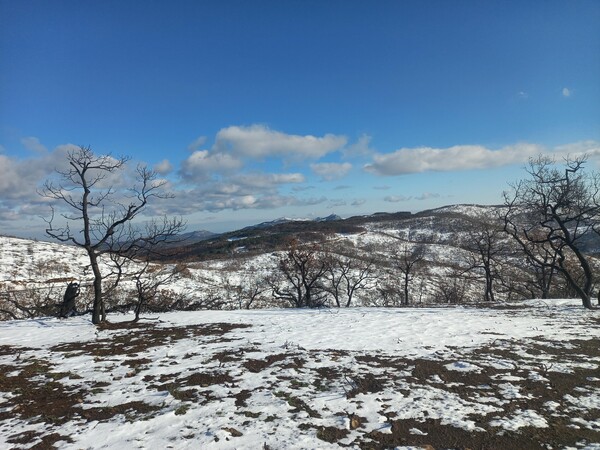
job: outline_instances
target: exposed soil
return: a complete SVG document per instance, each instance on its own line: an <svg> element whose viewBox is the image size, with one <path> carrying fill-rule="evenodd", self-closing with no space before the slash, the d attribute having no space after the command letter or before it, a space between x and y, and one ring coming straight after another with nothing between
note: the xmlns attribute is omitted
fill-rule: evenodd
<svg viewBox="0 0 600 450"><path fill-rule="evenodd" d="M276 355L270 355L264 359L261 360L257 359L249 359L243 363L243 366L251 372L256 373L260 372L270 366L276 362L285 360L290 356L286 354L278 354Z"/></svg>
<svg viewBox="0 0 600 450"><path fill-rule="evenodd" d="M154 324L138 323L129 328L117 323L101 326L97 340L57 345L42 357L36 356L36 350L1 346L0 356L9 356L0 367L0 391L3 395L0 427L16 419L31 424L42 424L45 431L22 431L9 435L8 442L16 448L54 448L71 439L61 434L61 426L69 422L81 427L90 422L138 421L164 414L186 415L196 406L228 402L233 410L228 413L243 420L221 428L232 441L246 434L256 421L273 424L274 430L282 416L295 421L300 430L328 443L363 449L383 449L405 446L439 449L538 449L576 447L600 441L599 408L579 406L577 399L600 391L600 339L580 340L558 343L532 338L524 342L498 341L469 352L456 353L452 359L401 358L376 352L321 351L286 348L263 358L248 358L253 353L261 351L259 343L247 343L239 348L229 348L224 344L234 342L226 333L248 326L221 323L183 327L159 327ZM471 430L440 417L431 403L420 403L420 393L435 392L461 400L466 405L493 406L481 413L468 415L459 419L471 422ZM80 356L91 357L107 375L115 367L128 371L124 378L112 377L109 382L84 380L77 374L59 369L59 361ZM139 390L164 395L165 403L152 405L139 400L125 401L121 404L102 404L96 395L126 381ZM168 355L159 359L151 357L152 350L189 338L192 352L185 356L203 361L196 366L179 367L180 361ZM508 429L499 426L503 420L530 411L548 426L524 426ZM279 415L267 414L256 407L255 400L270 397L279 408ZM367 401L379 407L378 414L387 421L379 426L370 418L365 405ZM325 395L339 400L345 407L331 410L320 399ZM243 377L264 382L251 388L241 386ZM398 399L409 400L410 414L398 407ZM151 367L164 367L165 373L143 374Z"/></svg>

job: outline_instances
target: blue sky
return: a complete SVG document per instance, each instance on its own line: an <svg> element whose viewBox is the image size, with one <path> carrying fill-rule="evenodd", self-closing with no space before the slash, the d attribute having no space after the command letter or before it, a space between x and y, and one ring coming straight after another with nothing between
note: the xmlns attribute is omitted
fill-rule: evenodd
<svg viewBox="0 0 600 450"><path fill-rule="evenodd" d="M0 232L35 235L45 225L39 217L49 206L36 195L36 186L50 175L70 145L89 145L98 153L123 154L156 168L168 181L177 198L168 205L158 205L154 212L185 215L191 228L219 231L282 216L310 217L337 213L343 216L381 211L420 210L452 203L499 203L507 182L520 178L527 158L544 152L559 155L588 152L594 168L600 155L600 2L596 1L168 1L0 1Z"/></svg>

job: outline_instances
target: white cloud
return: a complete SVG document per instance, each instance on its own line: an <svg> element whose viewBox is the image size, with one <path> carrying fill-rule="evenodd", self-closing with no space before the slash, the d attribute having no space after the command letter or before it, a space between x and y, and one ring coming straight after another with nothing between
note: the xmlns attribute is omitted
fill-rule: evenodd
<svg viewBox="0 0 600 450"><path fill-rule="evenodd" d="M526 99L530 96L529 95L527 92L523 91L519 91L517 94L518 98L521 99L525 100Z"/></svg>
<svg viewBox="0 0 600 450"><path fill-rule="evenodd" d="M226 151L238 156L261 158L272 156L278 156L287 159L312 158L317 159L331 152L341 149L347 142L346 137L327 134L323 137L292 135L272 130L262 125L253 125L248 127L232 126L220 130L217 134L213 150L220 152Z"/></svg>
<svg viewBox="0 0 600 450"><path fill-rule="evenodd" d="M191 214L200 211L212 211L252 209L273 209L282 207L324 204L337 205L344 201L347 205L358 206L365 204L365 199L352 199L361 192L346 193L339 198L329 200L313 192L314 197L307 198L303 191L315 188L306 184L305 176L302 172L278 173L250 172L243 167L249 156L219 151L213 150L194 150L182 164L179 173L187 185L179 184L174 199L155 201L150 207L151 211L163 214ZM595 140L569 143L549 150L534 144L520 144L495 150L479 146L458 146L447 148L405 148L389 154L376 153L365 169L377 175L395 175L428 171L459 170L500 166L513 163L525 163L529 157L544 153L554 156L558 161L564 156L589 155L591 164L600 161L600 143ZM21 142L33 151L28 158L17 158L0 152L0 220L22 222L30 218L38 221L37 216L47 214L49 201L38 196L36 189L44 179L54 177L54 169L68 169L66 153L79 147L69 144L61 146L49 151L34 137ZM321 163L313 161L307 156L305 166L324 179L334 179L348 173L353 167L349 162L335 162ZM102 181L102 186L132 186L134 164L128 164L127 169ZM405 202L438 198L439 194L426 192L417 196L390 195L384 198L386 202ZM170 162L166 159L153 166L162 175L173 169ZM289 136L261 128L268 135L282 135L284 143ZM373 189L391 189L386 185L378 184ZM307 147L302 149L309 155L318 155ZM333 189L341 190L347 187L341 184ZM289 189L289 193L283 191L282 185ZM262 150L256 154L268 155ZM305 137L297 136L303 143ZM392 189L382 195L393 193Z"/></svg>
<svg viewBox="0 0 600 450"><path fill-rule="evenodd" d="M303 175L299 173L285 173L281 174L269 173L249 173L232 177L231 181L246 187L258 188L262 189L271 188L277 185L284 184L302 183L306 180Z"/></svg>
<svg viewBox="0 0 600 450"><path fill-rule="evenodd" d="M237 158L225 153L212 153L207 150L197 150L192 153L182 164L180 173L184 179L194 181L205 181L215 174L229 173L242 168L243 162Z"/></svg>
<svg viewBox="0 0 600 450"><path fill-rule="evenodd" d="M567 98L571 96L572 92L569 88L565 87L562 90L562 96Z"/></svg>
<svg viewBox="0 0 600 450"><path fill-rule="evenodd" d="M154 170L159 174L161 175L165 175L169 173L173 170L172 164L166 159L164 159L164 160L158 163L154 166Z"/></svg>
<svg viewBox="0 0 600 450"><path fill-rule="evenodd" d="M257 205L257 198L252 195L242 195L244 196L232 197L215 201L211 206L212 210L227 209L244 209L255 208Z"/></svg>
<svg viewBox="0 0 600 450"><path fill-rule="evenodd" d="M357 141L357 142L348 146L342 150L343 155L348 158L353 157L358 157L370 155L374 153L374 149L370 148L371 136L364 134L362 134Z"/></svg>
<svg viewBox="0 0 600 450"><path fill-rule="evenodd" d="M49 151L41 144L37 138L27 138L20 141L35 154L30 158L21 159L4 154L0 154L0 212L0 221L22 221L32 217L43 216L49 213L48 205L53 202L38 195L38 189L45 180L55 177L57 169L64 170L68 168L66 157L67 152L77 149L74 145L69 144L56 147L53 151Z"/></svg>
<svg viewBox="0 0 600 450"><path fill-rule="evenodd" d="M519 144L496 150L488 149L482 146L470 145L463 145L446 148L432 148L428 147L412 148L403 148L388 154L376 154L373 158L373 162L364 166L364 170L373 174L390 176L431 171L449 171L490 168L525 162L531 157L543 153L543 148L534 144Z"/></svg>
<svg viewBox="0 0 600 450"><path fill-rule="evenodd" d="M583 141L571 143L559 146L556 147L551 154L557 158L571 157L571 158L584 156L585 154L590 159L600 159L600 142L592 140L586 140L588 141Z"/></svg>
<svg viewBox="0 0 600 450"><path fill-rule="evenodd" d="M299 192L315 189L315 186L310 185L308 186L295 186L291 189L295 192Z"/></svg>
<svg viewBox="0 0 600 450"><path fill-rule="evenodd" d="M25 196L33 190L39 181L39 178L47 172L33 169L27 170L26 165L5 155L0 154L0 197L5 199L12 198L17 198ZM28 182L28 178L35 182L33 186Z"/></svg>
<svg viewBox="0 0 600 450"><path fill-rule="evenodd" d="M64 170L69 166L65 157L68 151L78 148L70 144L57 147L54 151L48 152L39 142L35 137L28 141L32 148L36 153L35 157L24 159L19 159L2 154L0 154L0 199L28 199L33 200L38 198L36 190L40 183L53 174L58 169Z"/></svg>
<svg viewBox="0 0 600 450"><path fill-rule="evenodd" d="M440 196L440 194L436 193L425 192L420 195L415 197L415 200L426 200L434 198L439 198Z"/></svg>
<svg viewBox="0 0 600 450"><path fill-rule="evenodd" d="M27 149L35 153L43 154L48 152L47 148L43 145L41 143L38 138L34 137L26 137L21 139L22 145Z"/></svg>
<svg viewBox="0 0 600 450"><path fill-rule="evenodd" d="M192 151L200 150L202 147L206 142L207 138L204 136L200 136L191 143L188 146L188 150L194 152Z"/></svg>
<svg viewBox="0 0 600 450"><path fill-rule="evenodd" d="M384 199L384 201L394 203L402 202L410 200L411 199L410 195L409 197L401 195L399 196L386 196Z"/></svg>
<svg viewBox="0 0 600 450"><path fill-rule="evenodd" d="M286 206L302 206L319 204L326 201L326 197L304 199L293 196L280 195L276 192L244 190L240 185L204 185L200 188L178 192L175 198L164 201L160 204L156 203L152 206L163 214L179 214L184 215L204 211L214 212L226 210L261 209L274 209Z"/></svg>
<svg viewBox="0 0 600 450"><path fill-rule="evenodd" d="M225 175L219 179L214 177L210 177L191 189L181 189L176 193L175 198L160 203L154 208L162 214L189 214L201 211L208 211L213 212L227 210L232 211L246 209L272 209L285 206L312 204L325 201L325 199L300 199L293 195L281 195L279 191L280 186L287 184L299 184L305 181L304 175L300 173L271 173L254 172L250 173L239 173Z"/></svg>
<svg viewBox="0 0 600 450"><path fill-rule="evenodd" d="M321 177L322 180L330 181L336 179L344 177L352 168L352 164L347 162L343 163L315 163L310 165L312 171L316 174Z"/></svg>

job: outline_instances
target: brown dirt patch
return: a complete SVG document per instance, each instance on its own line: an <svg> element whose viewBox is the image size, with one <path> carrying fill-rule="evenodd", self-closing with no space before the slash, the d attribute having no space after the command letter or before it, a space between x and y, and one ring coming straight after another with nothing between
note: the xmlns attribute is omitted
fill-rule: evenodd
<svg viewBox="0 0 600 450"><path fill-rule="evenodd" d="M310 417L315 418L321 418L320 414L309 406L306 402L298 397L292 395L281 391L279 391L272 393L276 396L285 399L289 405L293 408L288 412L295 413L301 411L305 411Z"/></svg>
<svg viewBox="0 0 600 450"><path fill-rule="evenodd" d="M23 347L15 347L8 345L0 345L0 356L7 356L5 355L13 356L17 356L18 359L22 353L28 351L32 350L31 348Z"/></svg>
<svg viewBox="0 0 600 450"><path fill-rule="evenodd" d="M247 405L247 401L251 396L252 395L251 391L247 390L243 390L234 395L235 401L235 406L238 407L246 407Z"/></svg>
<svg viewBox="0 0 600 450"><path fill-rule="evenodd" d="M176 383L183 386L199 386L204 387L212 385L222 385L233 382L233 378L227 373L217 372L199 372L191 374L187 377L180 379L178 379Z"/></svg>
<svg viewBox="0 0 600 450"><path fill-rule="evenodd" d="M79 414L88 421L106 421L120 414L124 415L131 420L138 420L141 416L148 415L160 409L162 407L150 405L141 401L135 401L108 407L97 407L82 409L78 409Z"/></svg>
<svg viewBox="0 0 600 450"><path fill-rule="evenodd" d="M32 446L28 448L31 450L55 450L56 448L55 444L58 442L63 442L72 443L74 442L70 437L62 435L58 433L52 433L44 435L34 431L28 431L10 436L7 440L8 443L17 444L31 444L37 442Z"/></svg>
<svg viewBox="0 0 600 450"><path fill-rule="evenodd" d="M275 355L270 355L263 359L249 359L245 361L242 365L250 372L257 373L262 371L276 362L285 360L289 356L286 354L277 354Z"/></svg>
<svg viewBox="0 0 600 450"><path fill-rule="evenodd" d="M317 438L330 443L335 443L344 438L348 435L349 431L345 429L341 429L334 427L328 426L326 427L322 426L317 428Z"/></svg>
<svg viewBox="0 0 600 450"><path fill-rule="evenodd" d="M117 334L90 342L76 342L57 345L49 349L53 351L74 354L85 354L103 357L109 356L133 354L139 353L154 347L162 346L180 340L203 336L213 336L220 337L235 329L251 327L246 324L215 323L209 324L192 325L183 327L158 327L154 324L127 324L134 325L132 329L120 323L118 324L105 324L100 330L107 333L113 331L125 329L130 331L122 334Z"/></svg>
<svg viewBox="0 0 600 450"><path fill-rule="evenodd" d="M12 417L18 417L23 420L44 422L54 424L62 424L72 419L74 406L82 402L83 392L77 389L67 388L48 375L51 367L48 362L40 360L30 360L27 364L19 367L4 366L0 372L0 391L13 394L3 403L4 412L0 413L0 420L5 420ZM17 369L22 369L18 375L10 376L6 374Z"/></svg>
<svg viewBox="0 0 600 450"><path fill-rule="evenodd" d="M361 393L365 394L368 393L374 393L381 392L384 388L384 381L380 378L368 372L367 374L362 376L346 377L346 380L350 387L350 389L346 391L346 396L348 399L352 398Z"/></svg>
<svg viewBox="0 0 600 450"><path fill-rule="evenodd" d="M517 448L521 450L539 449L543 448L537 442L525 433L517 436L513 433L507 433L501 436L493 433L483 432L471 432L448 425L442 425L440 420L434 419L427 419L423 421L409 419L391 421L391 433L385 433L374 431L365 435L373 441L360 444L360 448L365 449L381 450L400 446L420 446L432 448L471 449L504 449ZM414 434L413 429L417 429L424 434Z"/></svg>

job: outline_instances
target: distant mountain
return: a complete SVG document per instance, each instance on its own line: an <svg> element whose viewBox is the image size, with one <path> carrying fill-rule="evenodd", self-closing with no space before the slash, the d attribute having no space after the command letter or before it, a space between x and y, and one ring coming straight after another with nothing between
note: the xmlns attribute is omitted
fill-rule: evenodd
<svg viewBox="0 0 600 450"><path fill-rule="evenodd" d="M331 214L331 215L321 218L321 216L313 220L316 222L326 222L342 220L343 219L339 216L335 214Z"/></svg>
<svg viewBox="0 0 600 450"><path fill-rule="evenodd" d="M195 231L184 233L177 236L177 242L182 242L187 245L211 239L218 236L220 234L215 233L205 230L198 230Z"/></svg>
<svg viewBox="0 0 600 450"><path fill-rule="evenodd" d="M495 205L459 204L446 206L414 213L402 211L392 213L384 212L341 218L335 214L313 220L284 217L213 236L207 235L205 239L189 243L184 241L180 246L173 245L173 258L168 255L165 259L184 259L202 261L227 258L243 249L245 256L255 256L285 249L293 239L302 242L320 242L334 237L340 240L361 242L370 240L375 244L388 241L391 249L399 243L408 240L435 246L442 246L449 255L462 252L462 246L469 238L469 232L480 225L484 221L498 221L501 216L503 205ZM591 233L584 237L584 251L592 253L600 253L600 237ZM449 259L446 263L450 264L453 260Z"/></svg>
<svg viewBox="0 0 600 450"><path fill-rule="evenodd" d="M189 245L185 242L176 249L176 258L188 258L202 260L217 258L226 258L230 255L236 253L241 245L247 254L260 254L280 250L286 247L291 239L297 239L302 242L317 241L332 235L355 235L366 231L365 225L381 222L407 219L412 216L410 212L399 212L395 213L378 213L368 216L356 216L344 219L335 214L315 219L281 218L246 227L239 230L224 233Z"/></svg>
<svg viewBox="0 0 600 450"><path fill-rule="evenodd" d="M310 221L310 219L298 218L290 218L282 217L274 220L262 222L258 224L248 226L243 228L239 231L270 228L279 225L294 222L305 222Z"/></svg>
<svg viewBox="0 0 600 450"><path fill-rule="evenodd" d="M314 219L302 218L291 218L283 217L270 221L262 222L258 224L245 227L238 231L245 231L250 230L263 229L275 227L283 224L296 223L324 222L329 222L334 221L343 220L341 217L335 214L330 215L325 217L318 217Z"/></svg>

